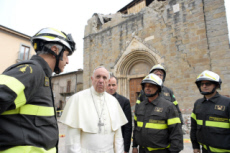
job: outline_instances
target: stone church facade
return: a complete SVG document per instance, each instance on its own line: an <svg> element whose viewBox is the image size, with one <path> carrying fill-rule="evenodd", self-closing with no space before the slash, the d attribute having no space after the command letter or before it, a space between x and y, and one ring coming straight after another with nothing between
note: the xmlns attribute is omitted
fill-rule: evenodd
<svg viewBox="0 0 230 153"><path fill-rule="evenodd" d="M134 106L137 96L141 89L140 82L146 76L153 65L161 63L166 69L167 73L165 85L173 90L181 109L183 113L190 113L196 99L202 97L199 92L194 82L199 74L205 70L210 70L219 74L223 82L222 89L218 92L229 97L230 93L230 54L228 34L226 15L225 11L224 0L174 0L160 1L136 0L136 5L139 2L146 5L145 7L139 7L140 11L132 13L127 13L126 8L115 14L106 15L98 14L94 14L85 27L84 44L84 64L83 83L84 89L91 86L91 82L90 78L94 69L98 66L102 65L117 76L119 82L118 87L118 93L119 93L130 99L131 105Z"/></svg>

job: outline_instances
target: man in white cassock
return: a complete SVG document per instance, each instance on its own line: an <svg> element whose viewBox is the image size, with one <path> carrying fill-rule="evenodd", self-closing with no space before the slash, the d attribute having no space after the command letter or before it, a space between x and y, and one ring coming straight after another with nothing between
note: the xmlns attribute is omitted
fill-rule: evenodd
<svg viewBox="0 0 230 153"><path fill-rule="evenodd" d="M67 125L66 136L66 147L67 153L124 153L123 139L121 131L121 126L127 123L127 120L122 110L118 101L111 95L105 92L106 87L109 79L109 72L105 68L100 66L95 69L91 78L93 87L82 91L75 94L68 100L62 116L60 120L63 123Z"/></svg>

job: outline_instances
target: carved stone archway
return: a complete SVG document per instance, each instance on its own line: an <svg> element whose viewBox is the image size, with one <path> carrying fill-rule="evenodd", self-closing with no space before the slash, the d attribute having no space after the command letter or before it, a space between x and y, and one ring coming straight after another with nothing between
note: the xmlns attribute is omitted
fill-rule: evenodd
<svg viewBox="0 0 230 153"><path fill-rule="evenodd" d="M118 93L122 93L121 94L126 97L129 97L129 83L130 79L141 78L145 77L148 73L150 68L154 65L160 63L162 64L164 62L163 58L160 57L158 51L154 49L151 49L141 41L134 37L127 47L125 51L122 54L114 67L113 73L117 76L119 84L118 85ZM138 69L139 69L141 73L139 73ZM140 66L143 65L142 67ZM136 68L137 70L134 69Z"/></svg>

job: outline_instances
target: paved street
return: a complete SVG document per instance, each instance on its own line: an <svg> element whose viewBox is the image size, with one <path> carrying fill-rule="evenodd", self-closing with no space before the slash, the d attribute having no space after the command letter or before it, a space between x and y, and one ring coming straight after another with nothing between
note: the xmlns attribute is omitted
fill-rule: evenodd
<svg viewBox="0 0 230 153"><path fill-rule="evenodd" d="M62 153L66 153L65 150L65 146L64 148L65 144L65 134L64 136L65 132L65 125L61 124L63 123L58 123L59 127L59 138L60 136L59 143L59 152ZM192 148L191 143L189 137L188 133L187 135L186 133L184 136L184 150L179 153L192 153ZM131 149L130 148L130 153L131 153Z"/></svg>

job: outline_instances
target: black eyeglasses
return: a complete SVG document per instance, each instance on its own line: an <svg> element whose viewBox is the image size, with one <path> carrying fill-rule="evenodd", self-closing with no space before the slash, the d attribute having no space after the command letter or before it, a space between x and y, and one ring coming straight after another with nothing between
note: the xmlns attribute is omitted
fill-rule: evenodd
<svg viewBox="0 0 230 153"><path fill-rule="evenodd" d="M213 84L212 82L207 82L205 83L200 83L200 86L206 85L204 86L209 86Z"/></svg>

